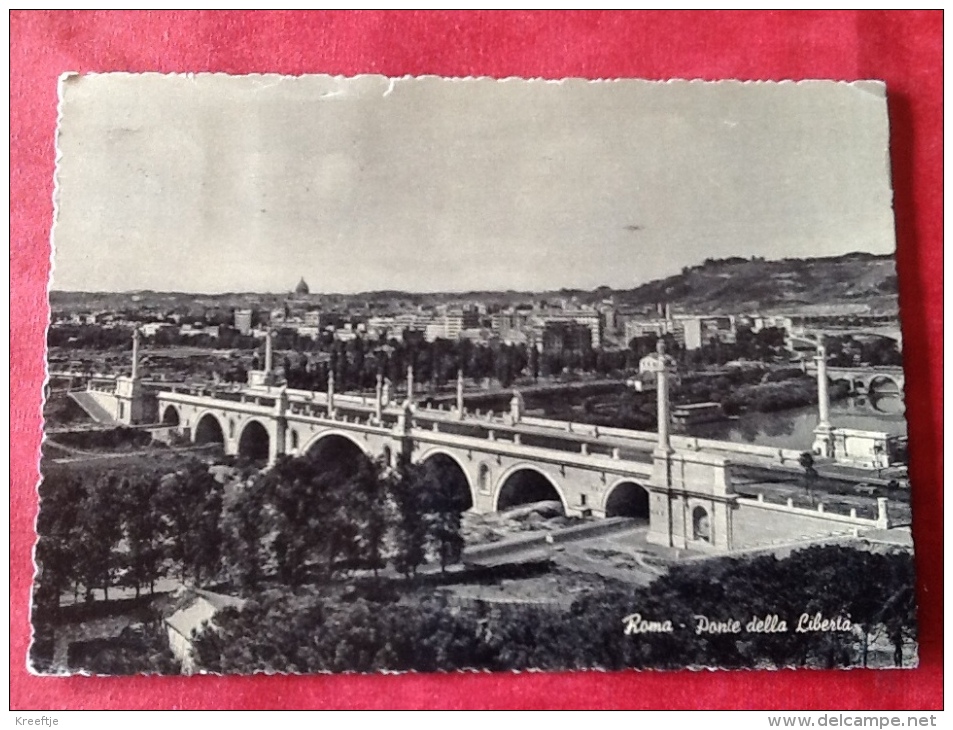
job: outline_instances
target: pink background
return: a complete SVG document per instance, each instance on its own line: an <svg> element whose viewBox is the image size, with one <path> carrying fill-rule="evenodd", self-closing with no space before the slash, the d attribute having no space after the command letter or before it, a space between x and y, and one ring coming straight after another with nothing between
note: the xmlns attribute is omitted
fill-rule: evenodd
<svg viewBox="0 0 953 730"><path fill-rule="evenodd" d="M18 11L11 14L11 700L13 709L122 708L523 707L528 708L937 708L942 706L942 18L942 12L403 12L164 12ZM66 71L252 72L468 76L798 79L885 79L888 88L907 387L921 630L921 668L906 671L656 672L497 675L485 674L376 676L135 678L35 678L24 670L30 631L27 610L31 582L45 328L58 74Z"/></svg>

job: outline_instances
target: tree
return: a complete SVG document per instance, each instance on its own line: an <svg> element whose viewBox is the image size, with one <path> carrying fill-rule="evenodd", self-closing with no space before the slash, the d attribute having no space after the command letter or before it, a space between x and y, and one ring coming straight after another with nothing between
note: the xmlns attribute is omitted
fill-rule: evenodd
<svg viewBox="0 0 953 730"><path fill-rule="evenodd" d="M419 567L425 560L425 549L427 538L427 523L424 512L425 504L423 491L419 487L426 477L422 466L403 463L390 482L391 498L395 507L396 515L392 530L395 549L394 563L397 570L406 577L414 575Z"/></svg>
<svg viewBox="0 0 953 730"><path fill-rule="evenodd" d="M177 564L181 578L190 577L199 583L213 575L220 569L222 543L221 520L223 496L223 487L201 462L193 462L177 472L166 475L160 479L156 495L157 505L162 515L162 525L167 557Z"/></svg>
<svg viewBox="0 0 953 730"><path fill-rule="evenodd" d="M539 351L535 344L531 344L528 353L528 364L531 376L533 377L534 382L538 382L541 368L540 357Z"/></svg>
<svg viewBox="0 0 953 730"><path fill-rule="evenodd" d="M421 495L422 506L426 513L427 531L427 542L438 556L442 572L449 565L459 562L462 553L464 542L461 532L461 515L467 506L465 499L456 491L454 479L431 460L416 472L419 480L416 488Z"/></svg>
<svg viewBox="0 0 953 730"><path fill-rule="evenodd" d="M86 489L79 478L55 473L46 476L39 486L40 508L37 518L37 541L35 557L37 565L37 573L35 590L36 604L41 611L55 612L58 608L61 594L68 589L77 590L80 578L81 556L76 549L81 537L80 508L86 497Z"/></svg>
<svg viewBox="0 0 953 730"><path fill-rule="evenodd" d="M349 497L351 519L356 522L362 556L370 565L376 577L383 560L383 550L388 524L388 477L384 472L387 466L381 462L373 462L368 459L362 459L358 471L350 480L345 491Z"/></svg>
<svg viewBox="0 0 953 730"><path fill-rule="evenodd" d="M92 596L92 588L99 587L103 588L105 600L109 601L109 590L118 569L116 552L123 535L120 514L115 506L121 502L120 481L113 473L104 475L91 484L78 508L78 547L78 568L88 601Z"/></svg>
<svg viewBox="0 0 953 730"><path fill-rule="evenodd" d="M161 562L162 554L160 543L161 516L157 506L158 480L155 474L134 474L122 481L120 509L127 551L126 560L129 570L129 581L135 588L137 599L143 585L149 585L151 594L154 588L155 581L161 576L162 570Z"/></svg>
<svg viewBox="0 0 953 730"><path fill-rule="evenodd" d="M260 585L263 575L263 561L264 515L261 490L257 482L253 481L240 486L224 499L222 516L223 552L224 567L227 575L233 583L247 591L256 590Z"/></svg>
<svg viewBox="0 0 953 730"><path fill-rule="evenodd" d="M814 455L810 452L804 452L799 455L798 463L804 469L803 482L812 506L815 504L813 488L818 479L819 475L815 467Z"/></svg>
<svg viewBox="0 0 953 730"><path fill-rule="evenodd" d="M879 617L882 621L894 649L893 660L896 667L903 667L903 651L907 640L916 641L916 610L915 579L912 559L909 553L898 552L886 554L881 558L884 566L880 574L886 589L882 595L885 599Z"/></svg>

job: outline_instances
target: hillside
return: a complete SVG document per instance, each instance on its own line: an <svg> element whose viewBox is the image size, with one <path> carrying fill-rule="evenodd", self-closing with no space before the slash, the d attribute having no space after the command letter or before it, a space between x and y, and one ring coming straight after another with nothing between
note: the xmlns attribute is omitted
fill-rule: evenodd
<svg viewBox="0 0 953 730"><path fill-rule="evenodd" d="M893 257L856 253L832 258L767 260L735 258L707 261L701 265L683 269L681 273L615 294L620 303L636 307L651 307L660 302L669 302L675 311L723 312L760 311L765 312L807 311L825 312L868 312L874 314L895 314L898 310L896 269Z"/></svg>
<svg viewBox="0 0 953 730"><path fill-rule="evenodd" d="M605 286L592 290L564 289L542 292L491 291L415 293L398 291L384 291L345 295L321 293L311 295L312 303L328 308L365 307L367 312L389 308L395 301L411 308L463 300L503 306L537 300L555 301L574 297L584 303L597 303L613 296L625 308L654 309L657 303L668 302L675 312L792 312L897 314L897 281L893 257L855 253L832 258L765 260L760 258L709 260L699 265L683 269L681 273L628 290L614 290ZM200 314L208 307L231 309L237 307L273 308L280 306L289 295L244 293L199 294L144 291L117 293L68 292L51 291L51 303L54 310L99 309L118 311L148 307Z"/></svg>

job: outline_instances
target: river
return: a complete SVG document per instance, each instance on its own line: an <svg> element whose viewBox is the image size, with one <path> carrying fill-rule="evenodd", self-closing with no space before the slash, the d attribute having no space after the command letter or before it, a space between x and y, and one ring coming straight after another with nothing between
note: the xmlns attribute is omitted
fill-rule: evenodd
<svg viewBox="0 0 953 730"><path fill-rule="evenodd" d="M689 430L690 435L736 442L795 449L808 449L813 441L813 432L818 422L817 407L806 407L771 413L747 413L733 420L692 426ZM885 394L876 396L856 396L831 403L831 425L841 427L886 432L892 435L907 435L903 398L896 394Z"/></svg>
<svg viewBox="0 0 953 730"><path fill-rule="evenodd" d="M813 432L818 423L817 408L812 406L768 413L752 412L730 420L691 426L688 430L688 435L744 443L802 450L809 449L813 442ZM831 403L831 421L834 426L886 432L891 435L907 435L903 397L897 394L881 394L874 396L852 396ZM582 403L588 400L593 411L609 415L615 410L619 395L625 388L621 384L594 395L590 393L533 394L526 397L526 405L532 415L560 418L576 418L586 421ZM501 410L508 408L508 399L502 396L490 408Z"/></svg>

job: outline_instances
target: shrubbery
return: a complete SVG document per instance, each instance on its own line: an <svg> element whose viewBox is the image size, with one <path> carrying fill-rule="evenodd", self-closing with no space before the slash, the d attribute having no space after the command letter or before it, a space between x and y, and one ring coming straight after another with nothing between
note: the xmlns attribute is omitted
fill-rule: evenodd
<svg viewBox="0 0 953 730"><path fill-rule="evenodd" d="M545 605L462 603L418 589L404 590L403 595L352 586L293 592L286 590L263 592L242 611L224 611L195 641L200 665L218 672L426 671L468 669L502 671L527 669L720 667L865 666L874 636L886 635L896 664L902 665L904 646L916 637L912 556L905 552L878 554L841 547L821 547L798 551L782 561L772 556L679 566L644 589L611 588L581 596L568 611ZM763 619L773 614L788 624L785 632L722 634L696 633L697 615L715 621ZM853 631L797 632L800 616L819 614L826 618L849 617ZM645 619L672 622L671 633L625 633L625 618L638 611Z"/></svg>

